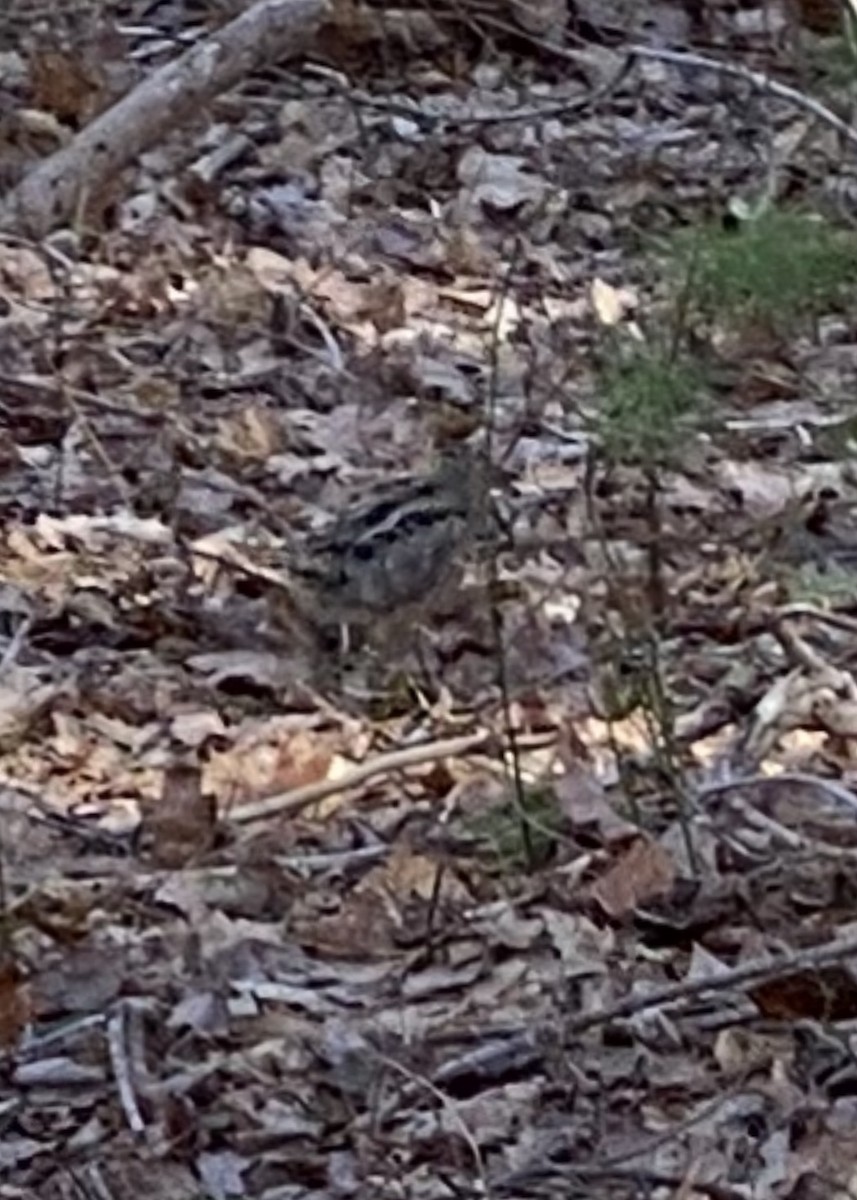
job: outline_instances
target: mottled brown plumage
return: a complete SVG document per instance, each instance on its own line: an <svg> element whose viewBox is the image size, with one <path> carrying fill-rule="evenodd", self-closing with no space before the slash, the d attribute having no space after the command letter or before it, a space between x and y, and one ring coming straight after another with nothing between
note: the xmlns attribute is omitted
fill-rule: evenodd
<svg viewBox="0 0 857 1200"><path fill-rule="evenodd" d="M443 459L432 473L395 479L378 487L339 514L326 529L307 538L288 565L288 581L296 609L313 625L342 624L369 627L392 619L399 623L431 610L443 593L456 585L472 539L485 524L487 493L485 465L477 456L460 451Z"/></svg>

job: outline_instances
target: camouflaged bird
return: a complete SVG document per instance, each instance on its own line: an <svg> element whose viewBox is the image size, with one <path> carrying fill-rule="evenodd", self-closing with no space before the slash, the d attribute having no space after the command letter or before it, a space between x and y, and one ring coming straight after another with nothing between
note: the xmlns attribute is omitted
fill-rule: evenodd
<svg viewBox="0 0 857 1200"><path fill-rule="evenodd" d="M287 588L301 617L316 627L333 624L369 627L411 620L431 611L443 595L458 584L472 540L485 528L488 509L487 469L483 458L461 449L445 456L430 474L405 476L383 483L343 510L326 528L305 538L287 565Z"/></svg>

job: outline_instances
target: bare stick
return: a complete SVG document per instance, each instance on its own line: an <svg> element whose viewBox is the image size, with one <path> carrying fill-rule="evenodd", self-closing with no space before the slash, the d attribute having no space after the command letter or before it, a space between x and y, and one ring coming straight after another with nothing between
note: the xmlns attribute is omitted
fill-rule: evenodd
<svg viewBox="0 0 857 1200"><path fill-rule="evenodd" d="M180 126L218 95L263 65L299 51L327 13L327 0L258 0L250 8L176 60L159 69L81 131L70 144L40 163L12 190L0 207L0 227L40 238L70 219L86 197L102 194L110 181L147 149Z"/></svg>
<svg viewBox="0 0 857 1200"><path fill-rule="evenodd" d="M709 797L724 795L730 792L763 787L772 788L781 787L786 783L814 789L853 812L857 809L857 795L837 781L800 772L785 771L777 774L765 775L757 774L704 784L695 794L695 800L699 802Z"/></svg>
<svg viewBox="0 0 857 1200"><path fill-rule="evenodd" d="M231 820L243 823L270 816L287 814L292 815L321 800L360 785L372 777L450 757L466 754L488 742L491 736L487 730L475 733L410 747L383 755L360 764L347 775L335 780L324 780L293 789L240 808L229 814Z"/></svg>
<svg viewBox="0 0 857 1200"><path fill-rule="evenodd" d="M827 611L806 603L794 603L781 607L775 615L778 622L793 618L803 617L812 619L824 624L853 633L857 633L857 620L839 612Z"/></svg>
<svg viewBox="0 0 857 1200"><path fill-rule="evenodd" d="M719 74L745 81L761 91L787 101L805 110L833 128L853 147L857 148L857 132L831 110L812 97L777 81L765 74L740 65L714 59L693 53L638 45L629 48L629 53L639 60L660 61L674 65L712 71Z"/></svg>
<svg viewBox="0 0 857 1200"><path fill-rule="evenodd" d="M107 1025L109 1054L123 1111L130 1129L134 1134L139 1135L145 1132L146 1126L137 1101L133 1081L133 1074L126 1047L126 1029L127 1009L125 1004L120 1004L110 1018Z"/></svg>
<svg viewBox="0 0 857 1200"><path fill-rule="evenodd" d="M351 773L334 780L324 780L288 791L239 808L228 816L233 821L243 823L267 817L286 814L293 815L328 797L354 788L374 777L429 763L440 759L458 757L489 745L496 740L490 731L482 730L471 734L404 748L382 755L358 765ZM519 749L546 745L545 738L535 734L532 739L518 738ZM547 745L553 740L553 735L547 735Z"/></svg>
<svg viewBox="0 0 857 1200"><path fill-rule="evenodd" d="M633 995L605 1008L573 1015L564 1025L564 1032L567 1036L650 1009L657 1009L680 1000L711 993L715 993L777 977L791 975L799 971L814 970L851 958L857 958L857 937L850 937L791 953L788 957L756 959L712 977L691 979L657 988L647 994Z"/></svg>

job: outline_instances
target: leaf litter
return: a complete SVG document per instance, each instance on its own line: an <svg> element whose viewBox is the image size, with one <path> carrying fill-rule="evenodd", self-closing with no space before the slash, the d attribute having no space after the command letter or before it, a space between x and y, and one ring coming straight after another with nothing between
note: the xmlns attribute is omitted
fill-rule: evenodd
<svg viewBox="0 0 857 1200"><path fill-rule="evenodd" d="M773 143L800 168L806 196L853 187L853 169L827 135L775 97L736 97L712 74L649 60L590 110L574 106L615 71L616 38L632 35L627 5L577 6L591 46L557 67L555 9L510 13L513 41L453 49L456 12L391 13L379 75L379 24L337 14L331 67L249 81L194 130L146 156L96 236L61 230L40 247L2 243L2 341L0 754L4 913L0 950L1 1196L142 1193L226 1197L631 1195L788 1196L847 1188L853 1164L853 885L854 698L847 602L838 625L825 606L835 564L851 579L854 483L841 443L855 363L850 324L831 312L817 337L713 330L721 370L715 424L666 475L658 537L673 595L653 666L633 616L647 594L651 527L640 472L619 466L589 495L585 458L599 398L594 366L605 331L631 329L662 301L640 241L754 189L758 145ZM511 788L489 612L467 604L432 633L442 682L433 690L360 671L340 679L275 618L267 560L284 538L321 525L354 488L421 462L423 448L477 427L489 410L507 458L512 545L497 552L511 704L524 790ZM0 20L0 80L21 127L50 140L108 103L119 82L211 18L131 1L67 13L63 32L88 52L76 59L15 26L17 4ZM777 67L767 6L705 15L717 44ZM658 4L648 36L681 42L695 33L689 6ZM3 129L3 172L39 151ZM670 720L651 683L665 681ZM358 63L361 91L343 84Z"/></svg>

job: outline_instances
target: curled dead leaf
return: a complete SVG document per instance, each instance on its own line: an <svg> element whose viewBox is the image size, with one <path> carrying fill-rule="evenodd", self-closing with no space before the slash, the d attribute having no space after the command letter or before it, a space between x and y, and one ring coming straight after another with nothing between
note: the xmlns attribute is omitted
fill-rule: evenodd
<svg viewBox="0 0 857 1200"><path fill-rule="evenodd" d="M638 905L664 895L672 888L675 880L675 867L672 859L665 849L657 843L639 836L626 852L621 855L610 869L591 887L591 894L610 918L618 919L633 911Z"/></svg>

